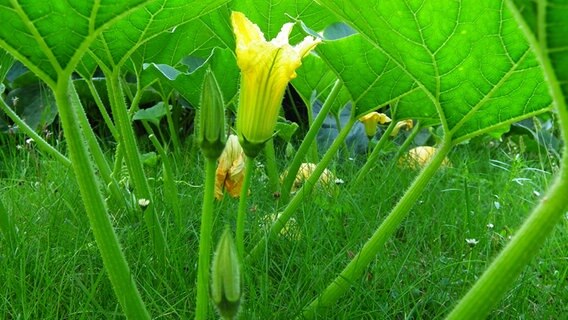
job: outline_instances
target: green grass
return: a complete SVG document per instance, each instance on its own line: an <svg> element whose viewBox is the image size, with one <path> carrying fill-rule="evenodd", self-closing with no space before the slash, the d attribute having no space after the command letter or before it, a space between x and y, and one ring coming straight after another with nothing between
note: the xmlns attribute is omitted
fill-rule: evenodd
<svg viewBox="0 0 568 320"><path fill-rule="evenodd" d="M370 266L365 274L333 308L322 310L318 319L441 319L468 289L506 242L544 192L553 175L554 166L546 159L532 159L526 155L516 156L502 148L481 148L479 144L457 146L450 156L453 167L439 172L403 224ZM1 199L13 217L18 230L19 241L13 251L0 235L0 319L121 319L121 311L104 270L71 172L55 162L40 155L32 146L16 151L13 141L5 143L2 149L0 179ZM348 192L348 184L362 164L357 160L344 160L335 164L336 175L346 181L333 196L317 191L306 200L295 216L300 239L285 236L269 241L265 255L246 268L246 288L241 319L290 319L299 315L302 307L322 291L360 248L402 195L416 173L394 166L386 159L374 168L367 179L353 192ZM164 199L159 168L147 168L171 252L166 265L159 264L153 256L144 225L138 217L130 215L118 204L109 205L117 233L144 300L154 318L167 319L192 318L194 312L197 265L198 231L202 194L203 162L189 153L178 161L178 185L187 225L181 230L175 226L173 214ZM494 319L562 319L568 315L568 217L563 220L545 246L490 317ZM266 230L262 225L263 218L282 209L269 191L260 169L254 176L246 234L248 249ZM216 209L214 243L227 223L234 224L238 201L226 197ZM479 242L471 247L465 239L475 239Z"/></svg>

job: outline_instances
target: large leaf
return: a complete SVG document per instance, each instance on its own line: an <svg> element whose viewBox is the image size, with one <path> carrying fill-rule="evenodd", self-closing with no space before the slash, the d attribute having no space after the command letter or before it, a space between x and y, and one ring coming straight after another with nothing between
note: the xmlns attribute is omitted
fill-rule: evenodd
<svg viewBox="0 0 568 320"><path fill-rule="evenodd" d="M541 45L546 45L543 48L546 52L554 69L555 74L563 92L565 99L568 99L568 37L566 36L568 33L568 6L565 0L558 0L542 1L514 0L516 10L521 13L525 21Z"/></svg>
<svg viewBox="0 0 568 320"><path fill-rule="evenodd" d="M349 23L362 34L319 46L318 51L343 80L358 104L359 113L400 96L399 116L406 118L427 118L436 115L457 142L487 131L497 126L513 122L550 109L551 100L540 69L525 39L501 1L487 0L471 2L421 1L344 1L322 0L324 6ZM353 66L359 69L357 75L353 76ZM361 76L375 73L374 77Z"/></svg>
<svg viewBox="0 0 568 320"><path fill-rule="evenodd" d="M146 45L151 56L156 55L160 48L167 48L166 54L173 54L172 50L177 50L178 46L174 43L170 44L168 35L173 36L172 40L178 43L182 41L192 42L193 33L184 33L183 25L193 21L220 7L229 0L198 1L176 0L163 0L161 1L153 1L142 9L131 12L128 16L114 24L111 28L106 29L97 40L92 48L93 54L104 64L109 67L120 66L131 57L134 52ZM145 54L143 51L136 56L136 62L140 67L143 62ZM181 56L190 54L181 52ZM200 40L205 40L199 37Z"/></svg>
<svg viewBox="0 0 568 320"><path fill-rule="evenodd" d="M105 26L123 15L129 14L133 10L150 1L146 0L115 1L111 0L89 1L62 1L0 0L0 15L3 25L0 29L0 46L7 50L50 85L55 83L59 73L64 69L73 69L76 62L96 34Z"/></svg>

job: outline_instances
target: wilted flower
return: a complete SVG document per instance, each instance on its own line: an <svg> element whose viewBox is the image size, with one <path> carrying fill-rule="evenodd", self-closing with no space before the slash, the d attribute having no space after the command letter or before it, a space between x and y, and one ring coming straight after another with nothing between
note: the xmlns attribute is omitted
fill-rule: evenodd
<svg viewBox="0 0 568 320"><path fill-rule="evenodd" d="M404 128L407 131L413 128L413 120L409 119L405 120L404 120L397 122L393 130L390 135L390 136L394 137L394 136L398 135L399 131Z"/></svg>
<svg viewBox="0 0 568 320"><path fill-rule="evenodd" d="M233 197L239 197L242 187L244 177L245 165L245 155L236 135L230 135L223 151L220 157L216 172L215 191L215 196L217 200L223 199L223 191L225 190Z"/></svg>
<svg viewBox="0 0 568 320"><path fill-rule="evenodd" d="M365 128L366 136L370 137L374 136L377 130L378 123L383 124L391 122L391 119L386 115L382 113L375 112L371 112L359 118L359 121L363 123Z"/></svg>
<svg viewBox="0 0 568 320"><path fill-rule="evenodd" d="M417 169L425 165L433 157L437 150L436 148L428 146L419 146L408 151L407 155L404 156L399 159L399 165L405 167L413 169ZM442 161L441 167L443 168L452 167L451 163L447 157Z"/></svg>
<svg viewBox="0 0 568 320"><path fill-rule="evenodd" d="M233 319L238 313L242 295L242 283L241 268L236 247L229 228L226 228L220 239L212 260L211 281L211 293L212 299L219 313L223 319Z"/></svg>
<svg viewBox="0 0 568 320"><path fill-rule="evenodd" d="M296 77L296 70L301 64L301 60L321 41L310 36L305 37L303 41L295 46L289 44L289 36L294 23L285 23L276 38L268 42L259 27L246 18L242 12L233 12L231 16L232 25L236 38L236 49L237 63L241 71L241 83L236 125L239 138L247 156L255 157L261 149L264 143L272 137L276 123L284 91L289 81Z"/></svg>

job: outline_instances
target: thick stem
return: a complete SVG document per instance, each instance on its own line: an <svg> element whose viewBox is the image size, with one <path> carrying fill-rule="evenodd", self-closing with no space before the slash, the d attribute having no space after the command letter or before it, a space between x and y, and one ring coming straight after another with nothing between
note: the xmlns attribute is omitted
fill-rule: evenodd
<svg viewBox="0 0 568 320"><path fill-rule="evenodd" d="M57 84L55 95L58 107L60 119L68 145L69 153L75 175L96 242L100 251L104 265L118 300L124 311L127 318L134 319L151 319L138 291L125 258L122 252L117 238L106 210L105 205L86 146L76 113L73 109L73 89L70 80L61 78Z"/></svg>
<svg viewBox="0 0 568 320"><path fill-rule="evenodd" d="M566 196L568 188L568 111L565 98L545 48L540 45L546 44L546 7L545 2L539 0L538 5L539 30L540 42L531 31L512 1L508 1L508 5L517 22L525 34L529 43L532 47L547 79L553 101L556 107L562 136L565 142L560 172L549 190L509 243L449 315L446 319L473 319L484 318L507 291L524 268L538 252L545 240L568 209L568 202Z"/></svg>
<svg viewBox="0 0 568 320"><path fill-rule="evenodd" d="M304 318L314 318L320 308L324 309L332 305L350 288L351 284L359 278L370 263L403 221L418 198L440 166L451 148L451 143L448 138L440 146L431 161L421 172L401 199L363 247L340 274L323 292L319 297L315 299L304 309L303 314Z"/></svg>
<svg viewBox="0 0 568 320"><path fill-rule="evenodd" d="M152 243L156 252L159 261L165 261L167 256L167 244L158 219L154 206L153 197L148 184L143 168L128 111L123 95L122 87L120 81L120 75L118 67L111 75L107 75L107 83L109 86L109 96L116 126L120 135L120 144L123 149L127 166L134 188L137 199L146 199L150 201L144 212L144 219L150 235Z"/></svg>
<svg viewBox="0 0 568 320"><path fill-rule="evenodd" d="M252 177L252 173L254 169L254 158L247 157L245 163L245 173L241 191L240 195L237 218L236 227L236 245L241 261L244 256L245 249L244 242L244 233L247 207L248 197L248 192L250 184Z"/></svg>
<svg viewBox="0 0 568 320"><path fill-rule="evenodd" d="M109 188L111 196L119 203L125 204L130 208L130 202L125 200L128 196L126 189L123 194L116 180L113 178L111 169L109 163L104 154L91 127L86 114L82 106L78 95L73 86L70 92L69 92L71 100L84 136L94 160L98 170L106 185Z"/></svg>
<svg viewBox="0 0 568 320"><path fill-rule="evenodd" d="M393 120L387 128L372 151L363 167L358 172L356 177L350 185L350 189L353 190L362 182L363 178L367 176L368 172L376 165L381 151L385 143L387 142L390 135L396 125L396 121Z"/></svg>
<svg viewBox="0 0 568 320"><path fill-rule="evenodd" d="M291 189L297 173L309 149L316 137L318 132L322 125L333 104L333 103L340 91L343 83L337 79L330 93L319 112L316 118L311 125L294 158L287 171L286 177L284 179L281 190L282 202L286 203L289 198Z"/></svg>
<svg viewBox="0 0 568 320"><path fill-rule="evenodd" d="M205 186L202 209L200 235L199 248L197 288L196 319L207 319L209 307L209 277L211 250L213 219L214 191L215 183L216 159L206 159Z"/></svg>
<svg viewBox="0 0 568 320"><path fill-rule="evenodd" d="M568 193L568 171L565 166L562 174L558 177L553 185L511 241L489 267L448 316L447 319L481 319L486 317L489 312L507 291L525 267L538 252L544 241L559 221L568 208L566 197Z"/></svg>
<svg viewBox="0 0 568 320"><path fill-rule="evenodd" d="M247 257L247 261L256 259L265 247L266 243L270 237L277 236L300 205L306 200L305 196L310 194L313 188L317 183L320 176L334 157L348 135L355 122L355 119L351 118L336 138L326 153L302 187L295 195L282 213L271 227L268 235L261 239L251 251Z"/></svg>
<svg viewBox="0 0 568 320"><path fill-rule="evenodd" d="M276 156L275 152L273 139L269 139L265 144L264 149L264 153L266 161L265 166L266 164L266 171L269 181L270 191L274 193L280 191L280 184L277 164L276 161Z"/></svg>

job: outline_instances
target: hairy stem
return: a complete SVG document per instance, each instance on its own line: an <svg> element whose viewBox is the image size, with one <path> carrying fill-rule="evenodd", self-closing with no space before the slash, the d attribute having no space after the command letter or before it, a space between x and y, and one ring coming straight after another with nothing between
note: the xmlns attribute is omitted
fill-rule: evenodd
<svg viewBox="0 0 568 320"><path fill-rule="evenodd" d="M337 79L330 93L319 112L316 118L311 125L287 171L286 177L284 179L281 190L281 194L283 203L287 202L289 198L291 189L297 173L316 136L332 106L334 101L339 93L343 83Z"/></svg>
<svg viewBox="0 0 568 320"><path fill-rule="evenodd" d="M269 181L270 191L274 193L280 191L280 184L279 180L278 169L276 161L276 156L274 147L274 143L273 139L269 139L265 144L264 149L264 153L266 161L265 166L266 164L266 171Z"/></svg>
<svg viewBox="0 0 568 320"><path fill-rule="evenodd" d="M214 193L215 183L216 159L206 159L205 186L202 209L200 235L199 248L197 288L196 319L207 319L209 307L209 277L211 250L213 219Z"/></svg>
<svg viewBox="0 0 568 320"><path fill-rule="evenodd" d="M305 200L307 195L309 195L313 188L317 183L320 176L334 157L346 138L355 122L355 119L352 117L345 126L336 138L324 156L320 161L310 176L303 185L301 189L297 192L285 209L271 227L268 235L267 235L258 242L247 257L247 260L253 260L257 258L265 247L268 239L279 234L289 220L298 208Z"/></svg>
<svg viewBox="0 0 568 320"><path fill-rule="evenodd" d="M387 142L390 135L396 125L396 121L392 121L387 128L381 137L371 153L367 159L366 163L363 166L358 172L356 177L353 182L349 186L352 191L362 182L363 178L367 176L368 172L376 165L381 151L385 143Z"/></svg>
<svg viewBox="0 0 568 320"><path fill-rule="evenodd" d="M236 227L236 245L241 261L244 256L245 251L244 238L244 234L246 214L247 209L248 195L248 191L250 186L250 182L252 177L252 173L254 169L254 158L246 157L245 164L245 173L241 191L240 195L237 218Z"/></svg>
<svg viewBox="0 0 568 320"><path fill-rule="evenodd" d="M90 160L83 134L78 121L77 114L73 109L73 91L72 84L69 79L60 79L54 91L58 107L60 119L67 142L72 166L97 245L100 251L104 265L118 300L124 311L127 318L134 319L151 319L149 315L139 293L128 265L122 251L108 215L95 173L93 165Z"/></svg>
<svg viewBox="0 0 568 320"><path fill-rule="evenodd" d="M337 302L337 301L363 273L370 263L403 221L418 198L440 166L451 148L451 143L448 139L441 144L431 161L421 172L414 181L401 199L363 247L345 268L329 286L324 290L320 296L312 301L303 311L303 316L310 319L315 317L319 309L325 309Z"/></svg>

